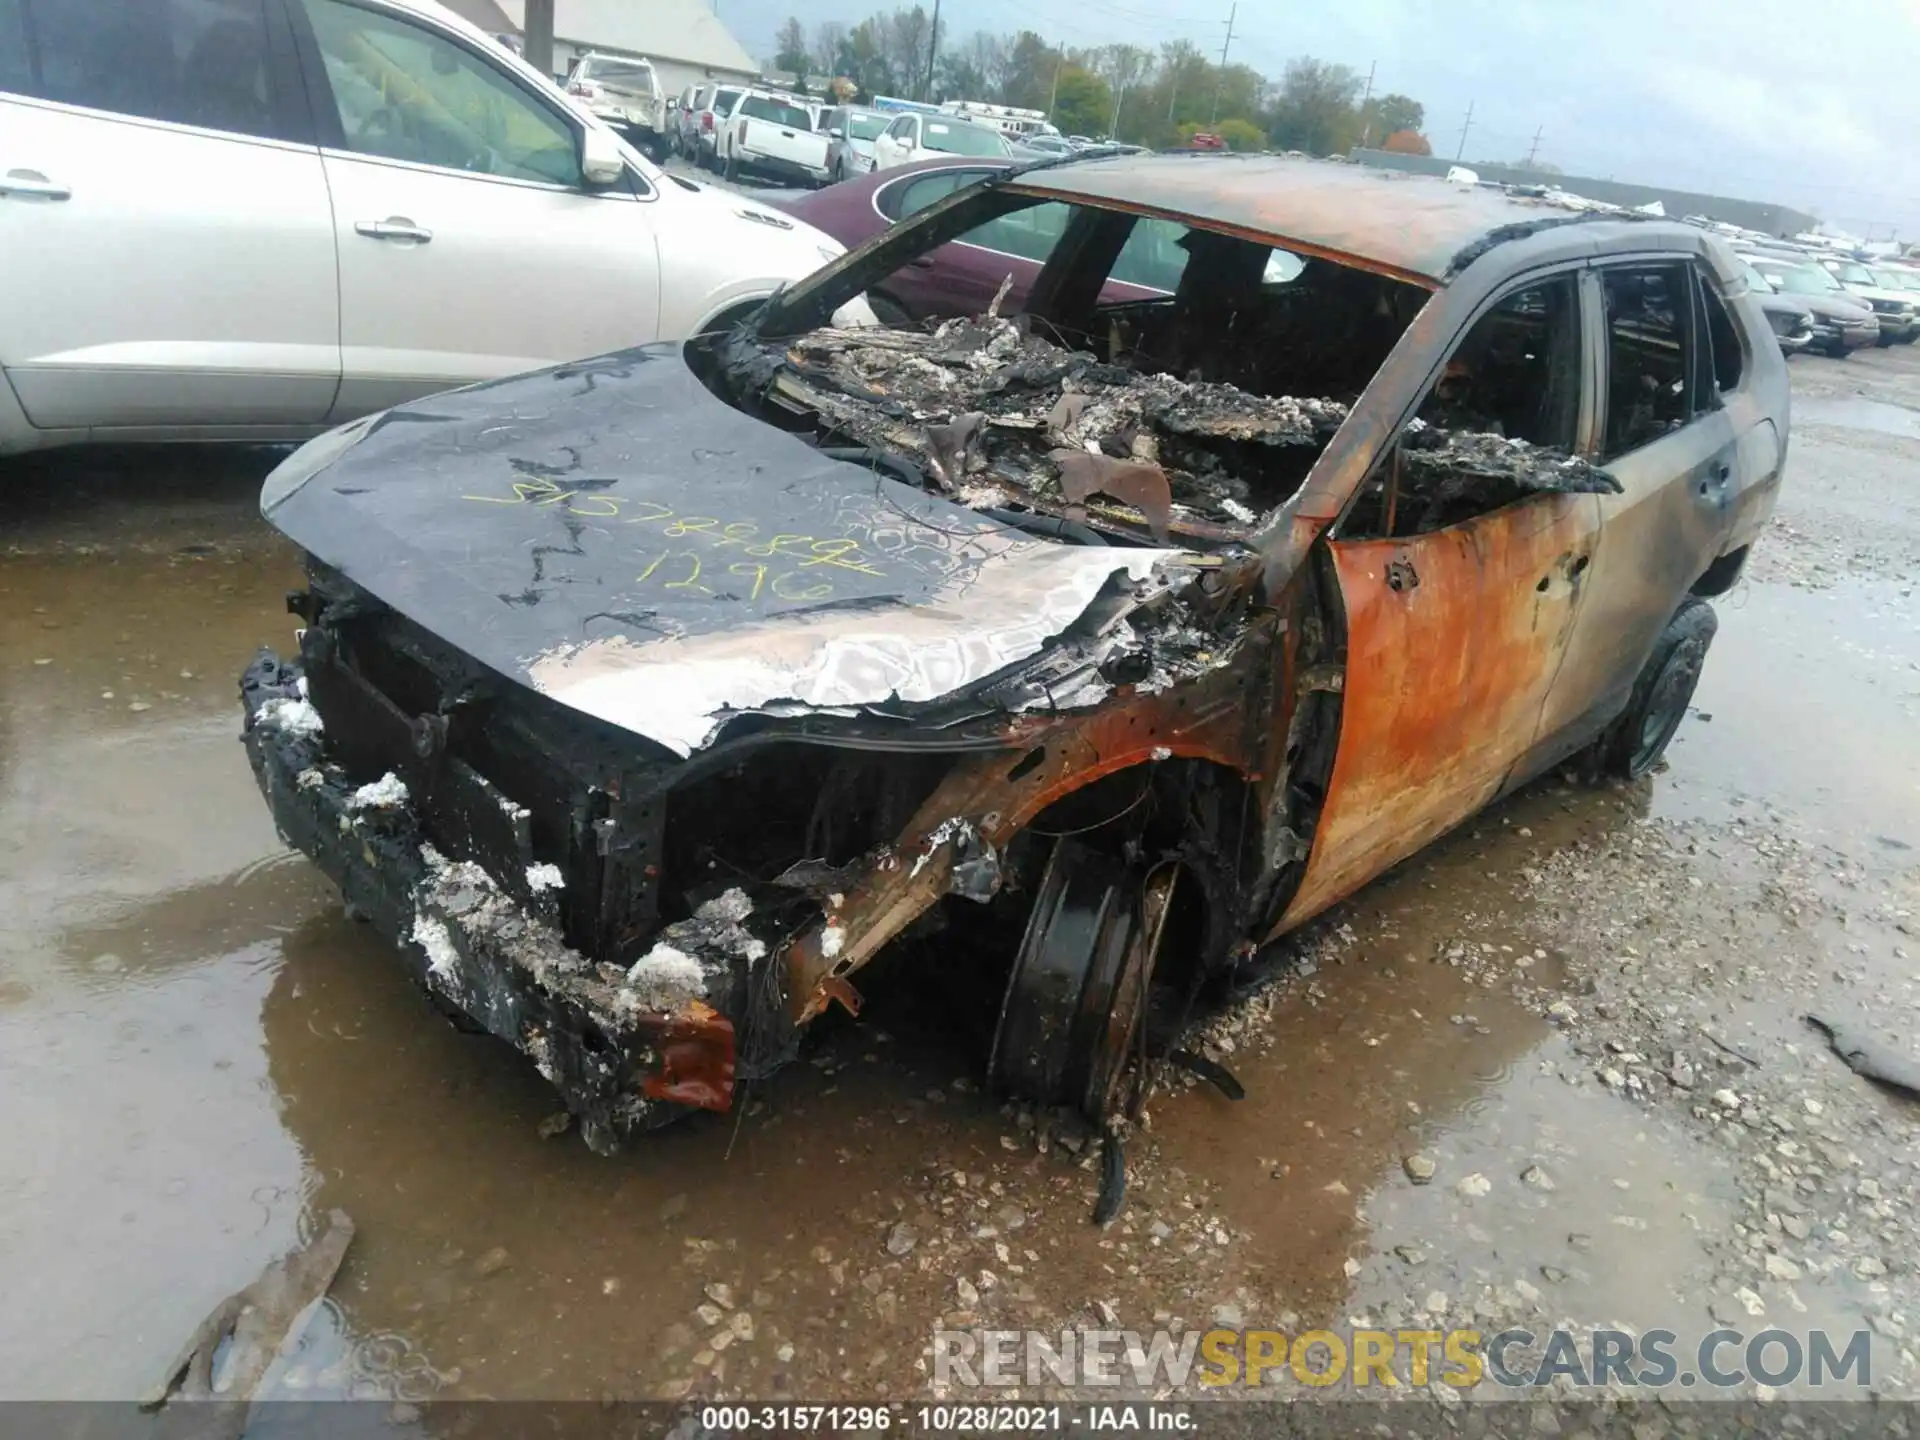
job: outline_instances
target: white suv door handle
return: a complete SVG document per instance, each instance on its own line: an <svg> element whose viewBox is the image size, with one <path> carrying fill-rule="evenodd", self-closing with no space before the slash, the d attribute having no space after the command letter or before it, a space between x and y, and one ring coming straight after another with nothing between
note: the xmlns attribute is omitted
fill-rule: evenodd
<svg viewBox="0 0 1920 1440"><path fill-rule="evenodd" d="M9 170L0 179L0 196L12 196L64 202L72 197L71 188L52 181L42 172L22 168Z"/></svg>
<svg viewBox="0 0 1920 1440"><path fill-rule="evenodd" d="M426 244L433 238L433 231L417 225L406 217L394 216L382 221L359 221L354 224L356 232L365 237L384 240L398 240Z"/></svg>

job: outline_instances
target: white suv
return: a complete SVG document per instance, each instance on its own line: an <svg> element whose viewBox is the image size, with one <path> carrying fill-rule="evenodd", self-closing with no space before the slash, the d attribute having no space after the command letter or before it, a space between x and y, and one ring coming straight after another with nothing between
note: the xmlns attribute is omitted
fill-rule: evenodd
<svg viewBox="0 0 1920 1440"><path fill-rule="evenodd" d="M792 217L662 173L517 57L429 0L0 0L0 453L95 439L292 439L435 390L718 326L842 252L840 244Z"/></svg>

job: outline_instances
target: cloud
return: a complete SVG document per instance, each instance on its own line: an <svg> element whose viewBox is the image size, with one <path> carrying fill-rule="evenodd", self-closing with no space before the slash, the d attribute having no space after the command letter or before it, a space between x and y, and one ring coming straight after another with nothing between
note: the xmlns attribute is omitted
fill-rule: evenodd
<svg viewBox="0 0 1920 1440"><path fill-rule="evenodd" d="M1831 218L1898 223L1920 239L1920 152L1908 139L1920 131L1920 88L1913 79L1920 42L1920 3L1889 6L1882 0L1707 0L1612 0L1601 6L1586 0L1348 0L1325 6L1242 4L1237 11L1235 56L1276 79L1288 58L1307 54L1376 72L1376 90L1405 92L1425 104L1435 148L1450 154L1470 102L1475 115L1466 158L1511 160L1525 153L1537 128L1543 133L1540 154L1571 171L1813 207ZM1074 47L1119 40L1151 45L1184 36L1216 54L1227 6L1198 7L1189 0L943 0L943 29L953 36L1026 27ZM727 0L720 13L750 47L763 48L786 13L804 9L808 25L833 16L852 22L893 5L865 0Z"/></svg>

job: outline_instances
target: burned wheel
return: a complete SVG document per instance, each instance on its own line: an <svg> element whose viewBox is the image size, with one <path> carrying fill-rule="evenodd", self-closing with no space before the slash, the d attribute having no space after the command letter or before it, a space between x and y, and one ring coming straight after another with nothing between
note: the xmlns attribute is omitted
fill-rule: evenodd
<svg viewBox="0 0 1920 1440"><path fill-rule="evenodd" d="M1717 617L1710 604L1691 596L1679 608L1660 637L1636 681L1627 709L1596 745L1595 756L1602 774L1634 781L1647 773L1658 763L1684 717L1700 677L1706 654L1717 628Z"/></svg>
<svg viewBox="0 0 1920 1440"><path fill-rule="evenodd" d="M995 1092L1039 1104L1073 1106L1098 1122L1122 1107L1121 1084L1144 1017L1149 990L1181 872L1176 861L1146 869L1071 839L1060 839L1048 860L1009 979L989 1060L988 1077Z"/></svg>

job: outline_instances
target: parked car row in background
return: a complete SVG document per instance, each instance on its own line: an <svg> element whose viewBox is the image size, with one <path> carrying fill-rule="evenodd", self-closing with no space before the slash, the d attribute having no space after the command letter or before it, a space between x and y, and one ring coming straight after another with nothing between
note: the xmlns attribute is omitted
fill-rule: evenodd
<svg viewBox="0 0 1920 1440"><path fill-rule="evenodd" d="M1911 344L1920 333L1920 269L1887 260L1864 261L1784 241L1741 240L1734 245L1736 255L1748 264L1749 282L1766 288L1757 290L1784 351L1815 348L1838 358L1866 345ZM1804 341L1799 324L1782 329L1794 310L1805 310Z"/></svg>

